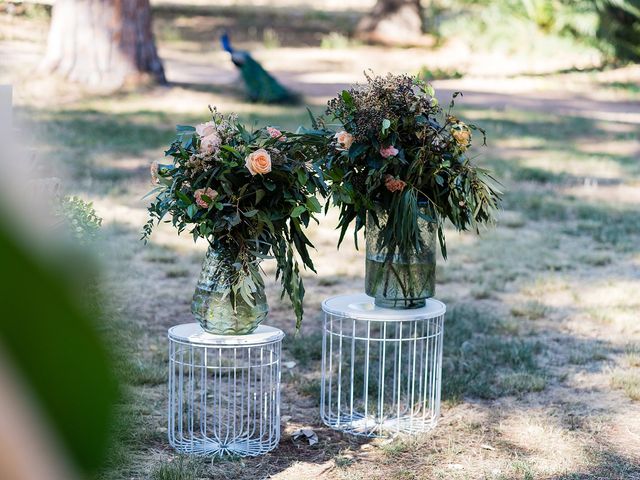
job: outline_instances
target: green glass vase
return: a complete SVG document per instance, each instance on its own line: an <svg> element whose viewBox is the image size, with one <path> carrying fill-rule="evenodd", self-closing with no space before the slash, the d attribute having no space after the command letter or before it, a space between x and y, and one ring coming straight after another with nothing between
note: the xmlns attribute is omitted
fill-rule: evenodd
<svg viewBox="0 0 640 480"><path fill-rule="evenodd" d="M268 307L263 282L256 286L256 291L249 295L250 303L241 294L234 295L231 286L231 280L235 272L235 256L230 248L220 245L215 248L210 246L207 252L192 300L191 311L202 327L206 332L221 335L240 335L252 333L266 317L268 313Z"/></svg>
<svg viewBox="0 0 640 480"><path fill-rule="evenodd" d="M437 228L435 223L418 218L419 240L419 248L409 252L400 250L396 247L391 249L384 245L382 233L388 219L387 213L377 210L378 225L374 220L372 214L368 212L366 227L366 257L365 290L366 294L374 298L377 306L386 308L401 309L421 308L426 305L426 300L435 295L436 244Z"/></svg>

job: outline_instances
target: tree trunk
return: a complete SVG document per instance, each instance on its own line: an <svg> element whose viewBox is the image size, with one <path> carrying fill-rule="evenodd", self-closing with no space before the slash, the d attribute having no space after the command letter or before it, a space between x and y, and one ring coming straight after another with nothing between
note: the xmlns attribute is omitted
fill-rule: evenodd
<svg viewBox="0 0 640 480"><path fill-rule="evenodd" d="M371 13L361 19L357 27L357 36L366 41L391 45L414 45L423 43L423 31L422 12L420 0L378 0Z"/></svg>
<svg viewBox="0 0 640 480"><path fill-rule="evenodd" d="M151 13L149 0L56 0L53 11L46 52L41 68L46 72L58 74L71 81L98 87L118 88L126 84L154 80L161 83L165 82L164 69L156 50L151 24Z"/></svg>

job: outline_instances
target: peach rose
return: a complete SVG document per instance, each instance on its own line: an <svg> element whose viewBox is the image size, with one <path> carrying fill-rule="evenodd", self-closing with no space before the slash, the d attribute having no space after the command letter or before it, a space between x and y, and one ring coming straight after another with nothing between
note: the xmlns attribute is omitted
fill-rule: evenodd
<svg viewBox="0 0 640 480"><path fill-rule="evenodd" d="M396 156L399 152L394 146L389 146L387 147L381 147L380 150L380 154L384 159Z"/></svg>
<svg viewBox="0 0 640 480"><path fill-rule="evenodd" d="M396 178L391 175L385 175L384 179L385 183L385 187L391 192L403 191L406 186L406 182Z"/></svg>
<svg viewBox="0 0 640 480"><path fill-rule="evenodd" d="M469 147L472 135L470 130L464 123L460 122L453 126L451 131L451 135L462 149L465 149Z"/></svg>
<svg viewBox="0 0 640 480"><path fill-rule="evenodd" d="M216 152L219 148L221 143L221 139L216 132L201 138L201 142L200 147L201 152L207 154L212 154Z"/></svg>
<svg viewBox="0 0 640 480"><path fill-rule="evenodd" d="M271 159L270 154L266 150L261 148L250 154L246 158L245 164L250 173L254 176L257 174L263 175L271 171Z"/></svg>
<svg viewBox="0 0 640 480"><path fill-rule="evenodd" d="M202 189L197 189L194 193L195 200L197 205L202 208L208 208L210 204L203 196L203 195L209 198L211 203L212 203L214 199L218 196L217 192L211 188L200 188Z"/></svg>
<svg viewBox="0 0 640 480"><path fill-rule="evenodd" d="M281 131L273 127L267 127L267 131L269 134L271 138L277 139L280 141L286 141L287 137L283 135Z"/></svg>
<svg viewBox="0 0 640 480"><path fill-rule="evenodd" d="M336 133L334 137L339 145L338 150L349 150L354 140L352 135L345 131L341 131Z"/></svg>
<svg viewBox="0 0 640 480"><path fill-rule="evenodd" d="M195 127L196 131L197 134L201 137L206 137L214 133L216 133L217 129L216 123L212 121L211 121L204 123L200 124Z"/></svg>
<svg viewBox="0 0 640 480"><path fill-rule="evenodd" d="M150 168L150 172L151 176L152 184L159 184L159 178L158 173L159 169L159 165L157 161L155 161L151 163Z"/></svg>

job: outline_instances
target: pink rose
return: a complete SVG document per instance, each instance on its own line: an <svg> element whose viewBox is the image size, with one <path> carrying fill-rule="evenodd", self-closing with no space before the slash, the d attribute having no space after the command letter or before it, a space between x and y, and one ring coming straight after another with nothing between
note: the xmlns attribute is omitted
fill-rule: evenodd
<svg viewBox="0 0 640 480"><path fill-rule="evenodd" d="M264 149L259 149L246 157L245 164L250 173L254 176L257 174L263 175L271 171L271 158L269 153Z"/></svg>
<svg viewBox="0 0 640 480"><path fill-rule="evenodd" d="M197 189L194 193L195 200L197 205L201 208L208 208L209 206L218 195L216 191L211 188L200 188L202 189ZM207 196L209 200L204 199L202 195Z"/></svg>
<svg viewBox="0 0 640 480"><path fill-rule="evenodd" d="M400 151L393 146L389 146L387 147L381 147L380 149L380 153L383 158L388 158L396 156L399 152Z"/></svg>
<svg viewBox="0 0 640 480"><path fill-rule="evenodd" d="M277 139L280 141L286 141L287 137L281 134L283 133L277 129L273 127L267 127L267 131L269 134L271 138Z"/></svg>
<svg viewBox="0 0 640 480"><path fill-rule="evenodd" d="M221 143L221 139L215 131L209 135L202 137L200 147L201 152L207 154L212 154L216 152L219 148Z"/></svg>

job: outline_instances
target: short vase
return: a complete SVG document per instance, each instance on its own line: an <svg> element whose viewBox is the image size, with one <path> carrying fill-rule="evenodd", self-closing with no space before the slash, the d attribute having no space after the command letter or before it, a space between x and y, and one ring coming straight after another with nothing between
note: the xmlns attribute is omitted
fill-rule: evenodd
<svg viewBox="0 0 640 480"><path fill-rule="evenodd" d="M256 285L256 291L249 295L250 303L241 294L234 294L232 287L232 281L235 272L233 251L227 247L219 246L215 248L210 246L207 252L192 300L191 309L192 313L201 326L206 332L219 335L242 335L252 333L266 317L268 313L268 306L263 284Z"/></svg>
<svg viewBox="0 0 640 480"><path fill-rule="evenodd" d="M435 292L436 246L437 227L435 223L418 218L418 244L419 248L412 251L400 251L397 247L391 248L385 245L383 233L388 217L385 212L377 212L378 225L370 212L367 217L366 232L366 259L365 290L366 294L375 299L375 305L385 308L402 309L420 308L425 306L427 299L433 297Z"/></svg>

